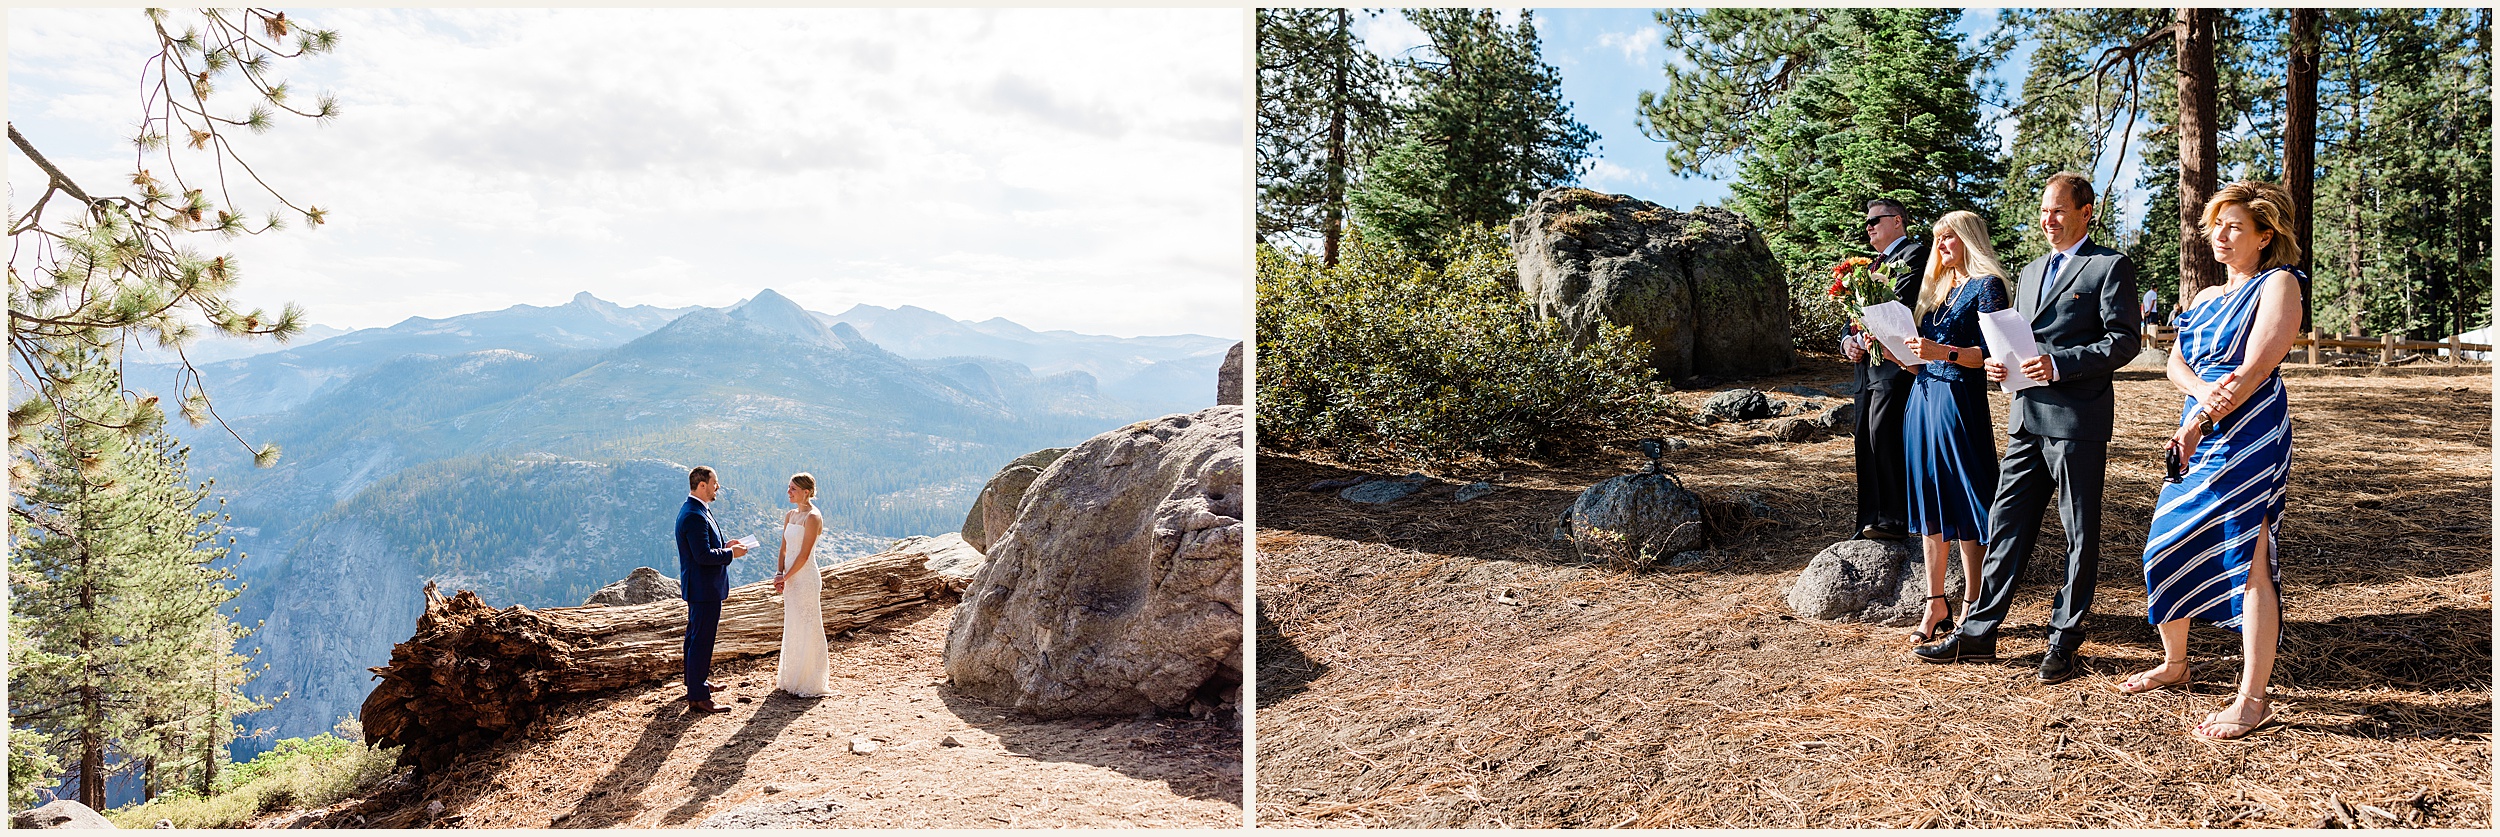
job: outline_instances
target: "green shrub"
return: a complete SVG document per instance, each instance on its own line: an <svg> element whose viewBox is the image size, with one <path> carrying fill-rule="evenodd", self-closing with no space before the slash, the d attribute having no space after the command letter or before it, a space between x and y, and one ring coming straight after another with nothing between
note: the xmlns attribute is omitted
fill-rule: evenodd
<svg viewBox="0 0 2500 837"><path fill-rule="evenodd" d="M360 794L391 774L400 748L373 748L362 743L362 732L353 719L341 721L336 731L309 738L284 739L249 762L237 765L220 777L216 795L203 798L188 790L161 796L152 801L112 811L108 816L120 828L151 828L162 819L182 828L240 828L259 815L290 808L319 808Z"/></svg>
<svg viewBox="0 0 2500 837"><path fill-rule="evenodd" d="M1258 423L1261 447L1290 451L1324 449L1347 461L1449 462L1470 453L1491 456L1537 454L1616 426L1654 418L1661 403L1642 349L1623 328L1612 328L1577 349L1557 321L1538 319L1516 285L1515 257L1490 229L1476 228L1459 234L1441 251L1425 259L1349 235L1336 268L1323 267L1315 257L1261 247L1257 275Z"/></svg>

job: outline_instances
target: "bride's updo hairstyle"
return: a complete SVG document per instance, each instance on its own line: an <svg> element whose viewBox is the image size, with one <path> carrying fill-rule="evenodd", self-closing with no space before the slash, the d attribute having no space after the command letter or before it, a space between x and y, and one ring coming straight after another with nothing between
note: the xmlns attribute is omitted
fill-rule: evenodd
<svg viewBox="0 0 2500 837"><path fill-rule="evenodd" d="M789 480L790 484L807 492L811 500L816 491L815 480L809 473L800 472L793 475Z"/></svg>

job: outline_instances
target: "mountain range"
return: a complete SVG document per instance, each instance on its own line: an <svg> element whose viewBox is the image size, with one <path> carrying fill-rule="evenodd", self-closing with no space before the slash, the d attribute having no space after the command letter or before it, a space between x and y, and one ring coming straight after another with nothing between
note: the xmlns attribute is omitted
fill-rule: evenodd
<svg viewBox="0 0 2500 837"><path fill-rule="evenodd" d="M732 567L732 583L758 581L772 571L787 476L814 473L826 522L821 561L865 554L900 536L954 532L983 483L1004 463L1036 449L1072 445L1109 428L1213 403L1215 371L1231 341L1193 335L1128 339L1030 330L1003 319L967 324L924 309L859 306L829 317L769 289L728 308L623 307L583 293L564 306L526 306L361 330L198 366L222 415L245 440L278 443L285 453L274 467L259 470L223 428L185 429L195 477L215 478L242 556L233 567L247 588L234 602L266 669L253 691L286 698L246 722L284 737L315 734L356 711L370 685L365 672L413 629L425 581L476 591L493 605L570 606L639 565L677 572L671 530L691 464L717 467L727 490L713 510L727 535L761 535L765 548ZM174 366L131 364L133 389L170 382ZM238 744L238 759L268 745L266 738Z"/></svg>

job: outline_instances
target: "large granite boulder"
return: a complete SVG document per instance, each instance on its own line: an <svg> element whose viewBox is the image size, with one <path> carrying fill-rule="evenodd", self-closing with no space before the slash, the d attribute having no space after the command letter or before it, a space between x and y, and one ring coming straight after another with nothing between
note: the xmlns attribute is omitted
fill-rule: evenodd
<svg viewBox="0 0 2500 837"><path fill-rule="evenodd" d="M1244 344L1238 341L1229 350L1219 369L1217 384L1217 405L1243 405L1243 360Z"/></svg>
<svg viewBox="0 0 2500 837"><path fill-rule="evenodd" d="M119 829L113 823L95 811L74 800L62 799L15 814L11 822L15 828L41 829Z"/></svg>
<svg viewBox="0 0 2500 837"><path fill-rule="evenodd" d="M603 587L591 595L583 604L622 607L683 598L680 582L651 567L638 567L621 580Z"/></svg>
<svg viewBox="0 0 2500 837"><path fill-rule="evenodd" d="M1603 325L1630 326L1633 338L1647 343L1657 376L1671 380L1700 376L1747 377L1784 371L1795 365L1790 330L1788 288L1782 271L1754 224L1727 209L1705 207L1686 213L1623 195L1609 195L1578 188L1549 189L1510 227L1521 287L1541 317L1558 319L1583 344Z"/></svg>
<svg viewBox="0 0 2500 837"><path fill-rule="evenodd" d="M1603 481L1585 490L1563 516L1559 534L1571 541L1581 558L1634 568L1658 566L1679 553L1699 548L1706 534L1700 499L1665 474L1650 472L1620 476Z"/></svg>
<svg viewBox="0 0 2500 837"><path fill-rule="evenodd" d="M1238 706L1242 667L1244 412L1241 406L1222 405L1138 423L1095 437L1070 451L1030 486L1020 512L989 546L987 562L973 578L950 628L944 664L954 687L972 696L1041 717L1132 715L1147 711L1207 713Z"/></svg>
<svg viewBox="0 0 2500 837"><path fill-rule="evenodd" d="M995 539L992 534L1002 532L1013 521L1027 489L1053 463L1071 449L1067 448L1050 448L1025 455L1004 466L985 486L968 513L961 530L963 540L975 549L986 552Z"/></svg>
<svg viewBox="0 0 2500 837"><path fill-rule="evenodd" d="M1788 605L1800 617L1828 621L1862 622L1890 626L1912 626L1923 614L1927 572L1916 540L1853 539L1835 543L1813 558L1787 592ZM1944 591L1959 602L1965 588L1958 555L1949 561Z"/></svg>

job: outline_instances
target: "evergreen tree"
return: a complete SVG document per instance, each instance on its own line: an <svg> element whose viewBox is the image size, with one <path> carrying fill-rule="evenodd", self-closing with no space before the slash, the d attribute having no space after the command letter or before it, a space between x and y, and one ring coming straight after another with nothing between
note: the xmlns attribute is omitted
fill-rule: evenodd
<svg viewBox="0 0 2500 837"><path fill-rule="evenodd" d="M200 683L235 679L230 629L218 608L235 595L214 562L224 557L214 516L198 511L207 487L186 484L183 451L158 427L138 436L76 417L123 397L109 352L76 348L53 352L66 363L58 380L62 406L18 454L34 480L17 488L21 495L11 508L11 616L26 648L12 648L11 730L28 729L65 762L74 762L79 801L101 811L108 771L143 768L172 741L187 749L251 705L226 701ZM202 747L203 766L225 757Z"/></svg>
<svg viewBox="0 0 2500 837"><path fill-rule="evenodd" d="M1273 244L1281 237L1319 237L1325 264L1335 264L1343 231L1348 190L1358 170L1387 133L1395 115L1390 98L1392 78L1387 63L1366 49L1353 31L1354 11L1347 9L1263 9L1257 10L1257 125L1258 241Z"/></svg>
<svg viewBox="0 0 2500 837"><path fill-rule="evenodd" d="M1718 48L1685 51L1697 67L1670 72L1665 95L1644 94L1642 108L1649 135L1679 147L1668 159L1692 172L1719 155L1736 154L1738 181L1731 185L1730 206L1758 225L1789 276L1799 344L1822 346L1835 336L1841 320L1822 300L1830 263L1865 248L1862 221L1865 202L1882 196L1901 201L1918 220L1932 219L1951 209L1993 212L2003 171L1979 115L1978 82L1990 59L1954 32L1958 9L1715 10L1659 13L1672 49L1699 38ZM1727 77L1714 83L1701 78L1711 73Z"/></svg>
<svg viewBox="0 0 2500 837"><path fill-rule="evenodd" d="M112 195L71 180L11 123L7 135L22 158L45 176L45 186L8 226L15 253L8 272L13 388L25 397L11 407L11 445L62 407L72 384L59 379L74 361L66 355L142 339L177 349L196 337L202 324L223 334L288 338L300 331L302 311L290 304L277 314L232 305L239 270L232 255L202 256L181 244L194 235L238 236L280 230L293 218L318 226L325 212L280 196L233 148L234 130L267 131L281 112L323 121L340 112L329 95L301 108L285 82L274 75L278 61L326 52L337 44L335 32L302 27L283 13L259 9L206 9L187 27L164 9L146 11L158 48L142 65L143 110L135 140L138 162L128 179L134 193ZM156 397L85 403L80 420L141 436L162 420ZM198 426L216 417L198 374L186 360L175 397L185 417ZM258 186L274 206L256 217L233 186ZM264 465L275 460L277 449L263 445L256 457ZM12 485L29 482L13 465Z"/></svg>
<svg viewBox="0 0 2500 837"><path fill-rule="evenodd" d="M2317 180L2319 210L2315 217L2315 324L2323 330L2362 334L2399 332L2418 339L2434 339L2489 324L2490 288L2490 26L2488 10L2424 9L2340 9L2327 12L2321 24L2319 138L2324 148Z"/></svg>
<svg viewBox="0 0 2500 837"><path fill-rule="evenodd" d="M1585 167L1596 132L1575 120L1560 93L1560 71L1544 62L1532 12L1522 12L1516 26L1504 26L1493 9L1414 9L1404 13L1430 40L1425 54L1399 62L1406 96L1398 129L1349 200L1358 219L1377 234L1413 252L1426 252L1466 227L1506 223L1543 189L1575 183Z"/></svg>

